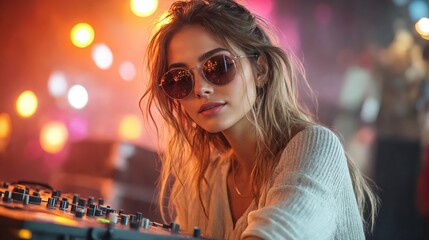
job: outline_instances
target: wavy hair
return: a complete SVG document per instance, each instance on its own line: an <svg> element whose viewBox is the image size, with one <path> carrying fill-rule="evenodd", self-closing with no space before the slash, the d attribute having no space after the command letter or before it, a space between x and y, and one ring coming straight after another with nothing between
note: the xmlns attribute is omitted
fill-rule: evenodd
<svg viewBox="0 0 429 240"><path fill-rule="evenodd" d="M268 181L270 175L278 162L282 150L296 133L308 126L316 124L310 111L298 101L298 83L310 92L302 65L293 54L275 45L267 22L260 17L253 14L240 4L230 0L192 0L190 1L178 1L173 3L166 17L168 23L162 26L154 35L148 45L147 52L147 66L149 73L149 85L140 102L140 107L149 111L149 116L159 129L152 110L154 105L165 121L164 125L171 135L165 151L162 155L162 167L158 183L160 191L158 204L165 222L167 215L164 206L168 195L168 216L172 218L175 198L185 184L191 184L200 198L202 207L208 218L201 196L201 187L205 183L204 175L211 161L215 161L222 154L229 154L231 148L222 133L209 133L194 123L177 100L173 100L167 97L159 86L159 81L168 68L168 46L174 34L186 25L201 25L219 39L228 48L232 51L231 44L243 50L245 54L257 54L266 61L267 67L261 70L256 61L252 63L255 71L260 71L265 75L264 84L257 86L257 98L249 118L255 127L257 135L257 154L255 158L255 165L252 172L252 194L255 200L259 199L261 187ZM358 169L353 162L347 158L357 202L364 222L363 214L367 198L369 200L371 221L373 223L376 206L376 198ZM142 101L147 98L146 106L142 107Z"/></svg>

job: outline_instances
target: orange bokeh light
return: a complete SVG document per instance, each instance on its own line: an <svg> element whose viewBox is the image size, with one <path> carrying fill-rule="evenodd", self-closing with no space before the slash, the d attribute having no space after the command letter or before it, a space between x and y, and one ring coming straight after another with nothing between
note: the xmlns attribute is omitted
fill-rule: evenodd
<svg viewBox="0 0 429 240"><path fill-rule="evenodd" d="M64 148L65 144L68 139L68 131L65 125L61 122L53 121L54 122L50 122L43 126L43 127L40 134L40 144L44 151L48 152L49 153L55 153L59 152Z"/></svg>
<svg viewBox="0 0 429 240"><path fill-rule="evenodd" d="M25 118L31 117L36 111L38 106L38 100L36 95L31 91L27 90L27 91L22 92L19 96L16 102L16 109L19 115Z"/></svg>

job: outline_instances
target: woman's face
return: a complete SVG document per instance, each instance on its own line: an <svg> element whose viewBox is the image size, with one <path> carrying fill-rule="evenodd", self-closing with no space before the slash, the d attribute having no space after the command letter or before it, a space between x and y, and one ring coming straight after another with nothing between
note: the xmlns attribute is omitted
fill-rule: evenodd
<svg viewBox="0 0 429 240"><path fill-rule="evenodd" d="M175 68L175 66L190 69L194 78L194 88L188 96L180 100L178 100L191 118L201 127L207 131L212 133L228 131L246 131L250 123L246 117L254 103L256 98L256 92L255 81L250 58L236 58L236 73L233 80L225 85L216 85L206 80L197 68L210 57L222 54L232 57L235 55L227 51L224 45L200 25L193 25L184 27L174 35L168 47L168 60L169 68ZM240 49L233 49L239 56L246 55Z"/></svg>

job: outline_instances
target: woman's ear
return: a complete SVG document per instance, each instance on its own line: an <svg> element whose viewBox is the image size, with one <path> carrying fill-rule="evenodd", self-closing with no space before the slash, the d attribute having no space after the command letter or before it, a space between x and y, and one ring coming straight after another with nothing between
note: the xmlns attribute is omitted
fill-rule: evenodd
<svg viewBox="0 0 429 240"><path fill-rule="evenodd" d="M266 56L259 55L256 64L256 86L259 88L263 87L266 83L268 80L268 63L266 58L264 57Z"/></svg>

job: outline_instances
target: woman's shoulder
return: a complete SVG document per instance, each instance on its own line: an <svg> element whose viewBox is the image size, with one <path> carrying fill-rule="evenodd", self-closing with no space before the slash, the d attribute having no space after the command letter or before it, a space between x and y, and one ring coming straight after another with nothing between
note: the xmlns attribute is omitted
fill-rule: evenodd
<svg viewBox="0 0 429 240"><path fill-rule="evenodd" d="M286 146L283 151L287 151L299 147L303 149L310 147L323 148L321 149L341 147L342 149L342 145L337 134L333 132L333 130L321 125L313 125L302 129L302 130L295 134L288 144Z"/></svg>
<svg viewBox="0 0 429 240"><path fill-rule="evenodd" d="M312 166L317 167L318 169L324 166L328 166L334 164L342 164L346 162L345 152L341 143L337 135L329 128L319 125L313 125L303 129L294 136L282 151L277 168L282 168L286 165L293 169Z"/></svg>

